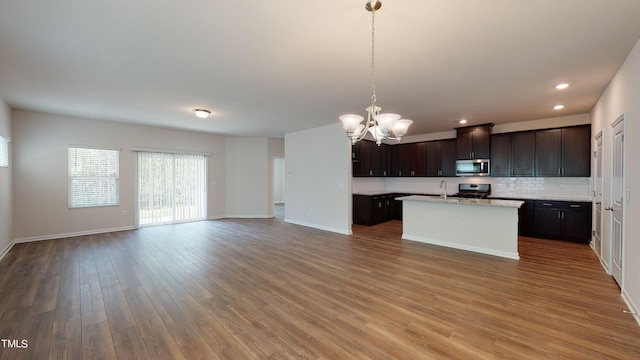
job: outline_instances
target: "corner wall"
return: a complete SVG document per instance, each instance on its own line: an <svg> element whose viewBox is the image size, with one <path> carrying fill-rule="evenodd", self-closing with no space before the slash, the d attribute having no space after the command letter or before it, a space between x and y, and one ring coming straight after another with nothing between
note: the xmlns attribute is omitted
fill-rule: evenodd
<svg viewBox="0 0 640 360"><path fill-rule="evenodd" d="M7 252L13 241L12 232L13 232L12 187L12 174L13 170L12 151L12 142L9 142L9 168L0 168L0 259ZM9 107L0 98L0 136L11 139L11 124L10 117L11 113Z"/></svg>
<svg viewBox="0 0 640 360"><path fill-rule="evenodd" d="M592 134L603 133L603 147L605 156L603 160L604 186L603 203L607 206L611 206L612 200L608 190L611 186L611 175L612 133L611 124L623 114L627 114L625 146L626 146L626 157L625 161L627 197L625 203L623 249L623 277L622 292L623 296L634 312L640 311L640 263L638 259L640 252L640 223L636 220L640 219L640 166L637 157L640 152L640 100L640 40L632 50L625 61L616 74L592 111ZM604 233L612 231L610 222L605 218L603 229ZM611 259L601 259L608 264ZM635 318L640 324L640 316Z"/></svg>
<svg viewBox="0 0 640 360"><path fill-rule="evenodd" d="M18 241L32 241L134 228L135 193L134 154L132 147L189 151L211 153L209 160L208 216L212 218L221 217L225 215L225 140L222 136L97 120L14 109L11 114L13 161L13 240ZM70 144L120 149L120 206L79 209L69 209L67 197L67 148Z"/></svg>
<svg viewBox="0 0 640 360"><path fill-rule="evenodd" d="M272 191L270 186L269 174L271 174L269 156L269 139L265 137L226 137L226 144L227 163L226 174L227 180L226 203L227 211L225 216L243 218L269 218L269 198Z"/></svg>
<svg viewBox="0 0 640 360"><path fill-rule="evenodd" d="M286 207L285 212L285 221L297 224L344 234L351 234L351 213L352 209L351 192L351 145L342 129L341 124L337 123L327 126L291 133L285 135L285 157L286 161L285 190Z"/></svg>

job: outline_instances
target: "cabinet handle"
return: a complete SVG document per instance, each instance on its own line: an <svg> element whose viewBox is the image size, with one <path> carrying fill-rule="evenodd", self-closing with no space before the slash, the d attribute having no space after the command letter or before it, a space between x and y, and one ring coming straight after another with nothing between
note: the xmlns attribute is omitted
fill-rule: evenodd
<svg viewBox="0 0 640 360"><path fill-rule="evenodd" d="M414 176L415 175L415 171L412 170L411 172L411 176Z"/></svg>
<svg viewBox="0 0 640 360"><path fill-rule="evenodd" d="M381 208L382 206L382 202L378 202L378 208Z"/></svg>
<svg viewBox="0 0 640 360"><path fill-rule="evenodd" d="M557 168L557 174L560 175L561 173L561 168Z"/></svg>
<svg viewBox="0 0 640 360"><path fill-rule="evenodd" d="M580 208L581 206L580 205L572 204L569 206L572 208Z"/></svg>
<svg viewBox="0 0 640 360"><path fill-rule="evenodd" d="M561 212L561 219L563 219L564 221L565 216L564 212Z"/></svg>
<svg viewBox="0 0 640 360"><path fill-rule="evenodd" d="M369 172L369 175L373 175L373 171L371 169Z"/></svg>
<svg viewBox="0 0 640 360"><path fill-rule="evenodd" d="M384 177L385 176L387 175L387 171L385 169L383 172Z"/></svg>
<svg viewBox="0 0 640 360"><path fill-rule="evenodd" d="M565 173L565 169L563 168L561 168L561 174L564 175Z"/></svg>
<svg viewBox="0 0 640 360"><path fill-rule="evenodd" d="M561 213L559 210L557 213L557 219L559 219L560 221L561 217Z"/></svg>
<svg viewBox="0 0 640 360"><path fill-rule="evenodd" d="M544 203L541 205L546 206L552 206L552 204L550 203Z"/></svg>

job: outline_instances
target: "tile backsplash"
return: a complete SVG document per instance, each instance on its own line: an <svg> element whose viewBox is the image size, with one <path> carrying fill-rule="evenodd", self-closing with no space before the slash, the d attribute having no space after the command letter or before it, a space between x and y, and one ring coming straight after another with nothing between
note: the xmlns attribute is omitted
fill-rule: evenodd
<svg viewBox="0 0 640 360"><path fill-rule="evenodd" d="M549 178L541 177L532 177L528 178L492 178L492 195L497 196L531 198L560 198L577 199L590 201L592 198L592 192L593 188L591 178L559 178L553 177Z"/></svg>
<svg viewBox="0 0 640 360"><path fill-rule="evenodd" d="M577 178L545 177L491 177L487 178L473 177L453 177L449 178L353 178L353 193L384 192L439 194L444 190L439 187L442 180L446 181L448 195L457 193L459 183L491 183L492 196L528 199L559 199L591 201L593 188L592 179L583 177Z"/></svg>

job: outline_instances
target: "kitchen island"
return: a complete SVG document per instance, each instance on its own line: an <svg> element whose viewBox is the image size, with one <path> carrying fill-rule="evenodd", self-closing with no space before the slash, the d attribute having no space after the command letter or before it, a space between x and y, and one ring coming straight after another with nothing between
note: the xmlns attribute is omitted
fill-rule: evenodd
<svg viewBox="0 0 640 360"><path fill-rule="evenodd" d="M436 196L428 196L412 195L396 199L403 201L403 230L402 239L416 241L513 259L519 259L518 246L518 210L524 201L514 200L444 198Z"/></svg>

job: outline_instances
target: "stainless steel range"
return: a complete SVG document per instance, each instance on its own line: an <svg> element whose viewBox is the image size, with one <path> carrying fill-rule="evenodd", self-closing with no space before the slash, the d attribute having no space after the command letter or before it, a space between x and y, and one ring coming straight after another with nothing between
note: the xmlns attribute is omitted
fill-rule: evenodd
<svg viewBox="0 0 640 360"><path fill-rule="evenodd" d="M458 193L454 196L464 198L472 198L483 199L488 197L491 193L491 184L478 184L460 183Z"/></svg>

